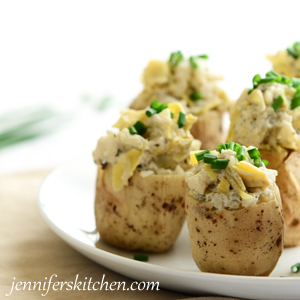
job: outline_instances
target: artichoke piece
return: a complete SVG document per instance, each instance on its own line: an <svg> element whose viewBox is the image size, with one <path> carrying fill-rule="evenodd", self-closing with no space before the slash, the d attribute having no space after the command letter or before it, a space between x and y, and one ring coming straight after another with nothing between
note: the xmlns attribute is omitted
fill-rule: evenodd
<svg viewBox="0 0 300 300"><path fill-rule="evenodd" d="M223 177L219 185L218 189L218 193L223 193L228 194L230 191L230 183L225 179L227 178Z"/></svg>
<svg viewBox="0 0 300 300"><path fill-rule="evenodd" d="M233 189L237 190L238 191L246 191L246 188L242 179L238 173L233 169L231 167L227 167L224 171L227 179L231 185Z"/></svg>
<svg viewBox="0 0 300 300"><path fill-rule="evenodd" d="M233 167L233 168L240 176L243 180L244 183L246 187L261 187L259 188L265 187L270 185L270 183L266 175L266 173L249 163L244 161L243 161L236 163Z"/></svg>

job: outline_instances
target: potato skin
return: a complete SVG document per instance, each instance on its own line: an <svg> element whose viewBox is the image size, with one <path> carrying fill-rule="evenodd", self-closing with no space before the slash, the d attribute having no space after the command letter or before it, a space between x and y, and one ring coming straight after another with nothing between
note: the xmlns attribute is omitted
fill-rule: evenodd
<svg viewBox="0 0 300 300"><path fill-rule="evenodd" d="M211 204L206 202L201 202L186 194L186 215L189 232L193 258L198 267L201 271L207 272L236 275L267 276L273 271L282 252L283 248L283 220L280 205L277 201L273 200L269 202L237 210L217 210L211 211ZM280 201L280 195L277 193L278 200Z"/></svg>
<svg viewBox="0 0 300 300"><path fill-rule="evenodd" d="M223 123L223 112L214 110L204 112L206 113L202 115L198 116L198 120L194 123L191 129L191 133L195 139L199 139L202 142L201 149L207 149L214 150L220 143L225 142L226 137L223 126L222 121Z"/></svg>
<svg viewBox="0 0 300 300"><path fill-rule="evenodd" d="M300 175L299 171L300 161L300 151L283 152L260 151L262 158L268 160L269 162L268 168L273 168L278 171L278 175L276 181L280 191L282 202L282 209L285 222L284 235L284 247L290 247L300 245Z"/></svg>
<svg viewBox="0 0 300 300"><path fill-rule="evenodd" d="M112 167L109 163L105 169L98 168L98 175L96 189L95 209L96 225L102 239L115 246L128 250L135 250L160 253L169 250L177 238L181 230L185 217L184 201L186 186L184 174L178 175L151 175L143 179L136 170L134 174L129 180L129 184L118 192L114 191L112 185Z"/></svg>

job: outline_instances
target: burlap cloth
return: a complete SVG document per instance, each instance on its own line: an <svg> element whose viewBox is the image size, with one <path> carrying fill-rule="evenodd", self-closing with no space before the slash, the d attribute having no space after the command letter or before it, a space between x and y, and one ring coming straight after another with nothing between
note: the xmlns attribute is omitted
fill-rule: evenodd
<svg viewBox="0 0 300 300"><path fill-rule="evenodd" d="M35 171L29 173L0 176L0 265L1 269L0 278L0 299L22 299L26 300L43 299L141 299L195 299L217 300L233 298L207 297L193 298L189 295L164 290L156 291L104 291L84 291L50 290L46 296L40 295L46 291L24 289L19 291L13 290L9 297L4 295L10 293L13 281L32 282L45 281L45 277L49 278L53 274L57 274L59 281L73 281L78 273L81 278L101 279L105 273L105 280L109 282L118 281L125 281L128 286L134 281L111 271L97 264L85 257L69 246L49 229L38 212L37 203L37 198L39 186L49 171Z"/></svg>

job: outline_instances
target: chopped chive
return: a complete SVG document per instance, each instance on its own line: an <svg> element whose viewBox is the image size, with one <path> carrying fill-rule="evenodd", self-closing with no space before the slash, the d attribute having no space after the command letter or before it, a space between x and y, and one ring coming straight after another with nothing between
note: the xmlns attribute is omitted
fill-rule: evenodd
<svg viewBox="0 0 300 300"><path fill-rule="evenodd" d="M260 74L256 74L253 78L252 81L254 86L255 85L259 83L261 78Z"/></svg>
<svg viewBox="0 0 300 300"><path fill-rule="evenodd" d="M243 161L246 160L246 156L241 154L237 155L236 156L239 161Z"/></svg>
<svg viewBox="0 0 300 300"><path fill-rule="evenodd" d="M231 150L234 150L234 147L235 143L231 141L227 143L227 148Z"/></svg>
<svg viewBox="0 0 300 300"><path fill-rule="evenodd" d="M285 76L282 75L282 83L286 85L291 86L293 85L293 78L289 78Z"/></svg>
<svg viewBox="0 0 300 300"><path fill-rule="evenodd" d="M263 166L261 159L258 157L259 158L254 158L253 160L254 164L256 167L260 167Z"/></svg>
<svg viewBox="0 0 300 300"><path fill-rule="evenodd" d="M145 125L145 124L140 121L137 121L134 126L136 129L139 135L144 135L146 133L147 129Z"/></svg>
<svg viewBox="0 0 300 300"><path fill-rule="evenodd" d="M226 169L227 166L229 162L229 159L218 159L211 165L211 169Z"/></svg>
<svg viewBox="0 0 300 300"><path fill-rule="evenodd" d="M168 104L166 103L161 103L158 109L157 108L157 113L159 113L165 109L168 108Z"/></svg>
<svg viewBox="0 0 300 300"><path fill-rule="evenodd" d="M158 112L153 108L151 107L146 111L146 115L149 117L150 117Z"/></svg>
<svg viewBox="0 0 300 300"><path fill-rule="evenodd" d="M190 98L192 101L196 101L202 99L202 96L200 92L199 91L195 91L197 92L194 92L190 94Z"/></svg>
<svg viewBox="0 0 300 300"><path fill-rule="evenodd" d="M223 148L225 151L227 148L227 144L225 143L221 143L221 144L217 146L217 148L219 152L220 154Z"/></svg>
<svg viewBox="0 0 300 300"><path fill-rule="evenodd" d="M272 70L268 72L267 72L265 76L268 77L277 77L279 74Z"/></svg>
<svg viewBox="0 0 300 300"><path fill-rule="evenodd" d="M209 58L209 56L205 54L203 55L199 55L196 57L200 58L207 59Z"/></svg>
<svg viewBox="0 0 300 300"><path fill-rule="evenodd" d="M180 110L178 121L177 123L179 128L181 128L185 126L185 119L186 115L182 112Z"/></svg>
<svg viewBox="0 0 300 300"><path fill-rule="evenodd" d="M148 255L144 254L134 254L133 258L135 259L133 260L136 260L140 261L147 262L149 259Z"/></svg>
<svg viewBox="0 0 300 300"><path fill-rule="evenodd" d="M263 162L265 166L266 166L270 163L266 160L262 160L262 162Z"/></svg>
<svg viewBox="0 0 300 300"><path fill-rule="evenodd" d="M293 98L291 101L291 110L292 110L298 107L299 105L300 107L300 97L298 98Z"/></svg>
<svg viewBox="0 0 300 300"><path fill-rule="evenodd" d="M300 270L300 263L298 263L294 264L291 268L291 272L294 273L298 273Z"/></svg>
<svg viewBox="0 0 300 300"><path fill-rule="evenodd" d="M299 56L295 50L290 48L287 48L286 50L290 56L291 55L294 59L297 59Z"/></svg>
<svg viewBox="0 0 300 300"><path fill-rule="evenodd" d="M150 117L154 115L154 114L158 114L159 113L165 109L168 108L168 104L164 103L160 103L155 99L154 98L150 106L150 108L144 113L149 117Z"/></svg>
<svg viewBox="0 0 300 300"><path fill-rule="evenodd" d="M237 152L236 150L237 155L245 155L245 148L241 146L237 149Z"/></svg>
<svg viewBox="0 0 300 300"><path fill-rule="evenodd" d="M158 110L160 108L161 104L162 103L160 103L155 99L153 99L150 107L156 110Z"/></svg>
<svg viewBox="0 0 300 300"><path fill-rule="evenodd" d="M134 126L130 126L128 129L130 134L133 135L138 134L138 133L135 127Z"/></svg>
<svg viewBox="0 0 300 300"><path fill-rule="evenodd" d="M210 151L211 150L207 149L201 152L195 153L195 156L198 162L204 159L204 155L207 154L211 153L210 152Z"/></svg>
<svg viewBox="0 0 300 300"><path fill-rule="evenodd" d="M128 129L131 135L133 135L138 134L142 136L143 135L146 133L147 129L145 125L145 124L140 121L137 121L134 125L129 127Z"/></svg>
<svg viewBox="0 0 300 300"><path fill-rule="evenodd" d="M234 150L236 153L238 149L241 148L241 145L237 143L236 142L234 146ZM242 146L242 148L243 148L243 147Z"/></svg>
<svg viewBox="0 0 300 300"><path fill-rule="evenodd" d="M191 67L193 68L191 69L197 69L198 67L197 58L193 56L192 55L189 59Z"/></svg>
<svg viewBox="0 0 300 300"><path fill-rule="evenodd" d="M275 82L277 78L278 77L268 77L266 78L260 79L259 84L264 83Z"/></svg>
<svg viewBox="0 0 300 300"><path fill-rule="evenodd" d="M216 155L208 154L204 154L204 163L210 164L214 163L217 158L217 157Z"/></svg>
<svg viewBox="0 0 300 300"><path fill-rule="evenodd" d="M169 60L169 64L173 67L176 67L180 62L181 61L183 60L183 56L181 52L182 51L179 51L171 53Z"/></svg>
<svg viewBox="0 0 300 300"><path fill-rule="evenodd" d="M120 155L121 151L121 149L118 149L116 154L115 157L118 157Z"/></svg>
<svg viewBox="0 0 300 300"><path fill-rule="evenodd" d="M278 112L276 111L280 108L284 101L281 95L280 94L274 102L273 102L272 106L275 112Z"/></svg>
<svg viewBox="0 0 300 300"><path fill-rule="evenodd" d="M300 85L300 79L296 78L293 78L293 82L292 86L295 88L299 87Z"/></svg>
<svg viewBox="0 0 300 300"><path fill-rule="evenodd" d="M172 112L170 112L171 120L174 116L174 113Z"/></svg>
<svg viewBox="0 0 300 300"><path fill-rule="evenodd" d="M260 153L257 148L253 148L253 149L248 150L248 153L251 159L259 158L261 156Z"/></svg>

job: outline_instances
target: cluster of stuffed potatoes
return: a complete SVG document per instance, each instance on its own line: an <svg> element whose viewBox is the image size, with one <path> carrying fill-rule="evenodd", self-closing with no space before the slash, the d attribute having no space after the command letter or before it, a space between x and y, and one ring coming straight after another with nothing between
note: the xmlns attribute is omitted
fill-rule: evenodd
<svg viewBox="0 0 300 300"><path fill-rule="evenodd" d="M179 51L172 53L167 62L155 60L149 62L142 75L144 89L135 99L128 110L123 111L119 120L115 125L119 132L108 132L107 136L100 139L94 153L94 159L98 166L95 207L96 224L102 240L123 249L158 253L168 251L175 242L186 218L188 225L193 259L201 271L226 274L262 276L268 276L276 266L284 246L300 245L300 176L297 171L300 157L300 83L286 76L299 76L296 71L300 56L291 58L288 51L269 57L275 70L267 73L265 79L257 75L253 78L253 88L245 90L233 106L226 94L216 83L221 77L213 74L207 69L207 55L193 56L186 60ZM224 113L230 109L231 123L227 138L227 144L222 120ZM260 156L253 157L249 154L255 148ZM214 165L220 160L222 166Z"/></svg>

